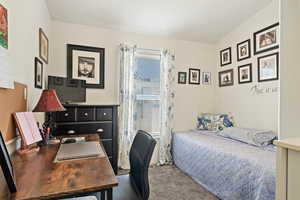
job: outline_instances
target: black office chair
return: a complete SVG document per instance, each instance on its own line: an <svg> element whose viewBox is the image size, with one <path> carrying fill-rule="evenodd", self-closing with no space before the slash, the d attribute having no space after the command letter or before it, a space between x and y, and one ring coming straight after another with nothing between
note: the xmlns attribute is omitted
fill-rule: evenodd
<svg viewBox="0 0 300 200"><path fill-rule="evenodd" d="M144 131L139 130L135 137L132 146L130 150L129 158L130 164L130 171L129 175L117 176L119 183L118 187L114 188L114 193L113 200L148 200L150 194L150 190L148 176L148 169L156 143L156 140L149 134Z"/></svg>

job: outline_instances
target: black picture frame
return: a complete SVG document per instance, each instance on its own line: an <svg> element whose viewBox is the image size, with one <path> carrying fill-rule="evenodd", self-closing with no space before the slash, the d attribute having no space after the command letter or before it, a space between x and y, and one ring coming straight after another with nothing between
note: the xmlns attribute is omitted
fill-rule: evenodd
<svg viewBox="0 0 300 200"><path fill-rule="evenodd" d="M34 76L35 88L42 89L43 87L43 63L39 58L35 57L35 72Z"/></svg>
<svg viewBox="0 0 300 200"><path fill-rule="evenodd" d="M219 87L233 86L234 84L234 80L233 69L228 69L230 70L220 71L219 74ZM227 74L228 72L230 75L230 80L232 80L227 83L222 83L222 76L223 74Z"/></svg>
<svg viewBox="0 0 300 200"><path fill-rule="evenodd" d="M246 40L237 44L237 61L240 61L245 60L251 58L251 40L249 39ZM245 45L247 45L247 52L248 52L247 56L244 57L240 54L241 50L240 50L243 45L247 44Z"/></svg>
<svg viewBox="0 0 300 200"><path fill-rule="evenodd" d="M254 51L254 53L255 55L269 51L279 48L279 22L276 23L271 25L258 31L253 34ZM260 46L257 43L257 37L264 32L266 32L266 31L274 28L277 27L278 27L277 32L275 36L276 43L274 44L276 45L272 45L268 48L261 49L261 51L258 47Z"/></svg>
<svg viewBox="0 0 300 200"><path fill-rule="evenodd" d="M200 85L201 81L201 73L200 69L193 68L189 68L189 84ZM193 77L193 72L196 72L197 74L197 79L199 80L195 81L194 82L192 75Z"/></svg>
<svg viewBox="0 0 300 200"><path fill-rule="evenodd" d="M263 56L257 58L257 63L258 61L257 65L258 77L258 82L262 82L271 81L279 80L279 53L277 52L275 53L274 53ZM270 57L273 57L271 56L275 56L276 65L275 68L276 72L276 76L274 78L262 79L261 76L262 75L261 72L261 62L259 62L263 59Z"/></svg>
<svg viewBox="0 0 300 200"><path fill-rule="evenodd" d="M232 64L232 51L231 47L229 47L220 51L220 63L221 67L231 64ZM229 53L228 58L229 59L228 62L224 62L223 58L223 54L225 53L227 52Z"/></svg>
<svg viewBox="0 0 300 200"><path fill-rule="evenodd" d="M178 84L186 84L187 82L187 73L185 72L178 72ZM183 80L181 80L182 76L184 77Z"/></svg>
<svg viewBox="0 0 300 200"><path fill-rule="evenodd" d="M242 65L238 67L238 83L240 84L251 83L252 81L252 63L247 64L243 65ZM249 70L249 80L245 81L243 81L241 75L241 71L243 68L247 68L248 66Z"/></svg>
<svg viewBox="0 0 300 200"><path fill-rule="evenodd" d="M47 36L41 27L39 30L39 57L47 64L48 64L49 56L49 40ZM46 53L46 55L43 55L43 53ZM43 52L44 51L46 52Z"/></svg>
<svg viewBox="0 0 300 200"><path fill-rule="evenodd" d="M202 72L202 84L205 85L211 85L211 72ZM208 83L206 80L207 77L205 76L208 75Z"/></svg>
<svg viewBox="0 0 300 200"><path fill-rule="evenodd" d="M4 139L1 132L0 133L0 164L9 189L11 193L15 193L17 190L16 183L13 166L11 161L10 156L6 147Z"/></svg>
<svg viewBox="0 0 300 200"><path fill-rule="evenodd" d="M104 89L105 87L105 50L104 48L85 46L71 44L67 44L67 75L69 79L81 79L77 77L73 77L73 51L81 51L86 52L95 53L99 54L99 66L95 65L95 69L97 66L99 69L99 80L97 84L92 84L87 81L85 82L83 86L87 88L93 88ZM84 58L84 56L81 57ZM77 56L80 57L82 56Z"/></svg>

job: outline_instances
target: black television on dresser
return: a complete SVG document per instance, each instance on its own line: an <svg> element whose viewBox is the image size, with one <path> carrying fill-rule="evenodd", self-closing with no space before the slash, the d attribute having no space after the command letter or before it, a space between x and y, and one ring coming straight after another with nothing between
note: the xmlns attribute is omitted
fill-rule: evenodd
<svg viewBox="0 0 300 200"><path fill-rule="evenodd" d="M74 103L82 103L86 102L86 89L84 85L85 84L85 80L70 79L62 77L54 76L48 76L48 89L55 89L58 97L63 104Z"/></svg>

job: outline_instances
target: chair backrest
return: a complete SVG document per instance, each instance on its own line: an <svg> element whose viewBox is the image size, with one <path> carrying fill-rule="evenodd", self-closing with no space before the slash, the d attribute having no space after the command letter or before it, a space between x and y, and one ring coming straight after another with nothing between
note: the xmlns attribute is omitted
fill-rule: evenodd
<svg viewBox="0 0 300 200"><path fill-rule="evenodd" d="M131 184L136 192L143 200L147 200L149 197L150 192L148 176L148 170L154 149L156 144L156 140L149 134L147 132L143 131L140 130L135 137L132 146L130 150L129 158L130 162L130 178Z"/></svg>

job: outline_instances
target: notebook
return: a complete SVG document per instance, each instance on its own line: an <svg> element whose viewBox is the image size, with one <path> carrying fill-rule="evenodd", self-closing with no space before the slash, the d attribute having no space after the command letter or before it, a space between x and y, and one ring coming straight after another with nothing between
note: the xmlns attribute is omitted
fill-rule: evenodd
<svg viewBox="0 0 300 200"><path fill-rule="evenodd" d="M42 139L37 123L32 112L18 112L14 115L15 117L17 126L21 135L22 135L22 139L23 139L26 145L30 145L35 143L41 141Z"/></svg>
<svg viewBox="0 0 300 200"><path fill-rule="evenodd" d="M56 160L59 161L71 160L78 159L96 157L104 157L105 155L103 151L99 142L82 142L80 143L75 143L61 144L56 156Z"/></svg>

